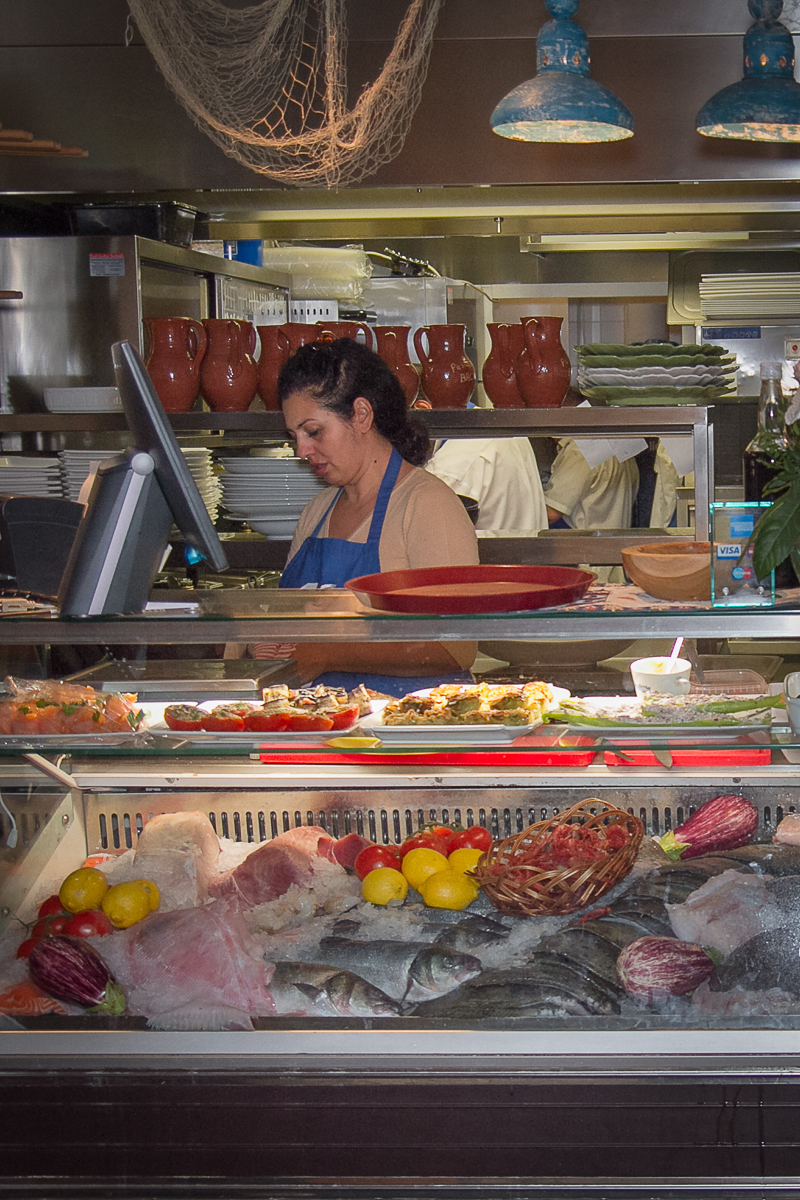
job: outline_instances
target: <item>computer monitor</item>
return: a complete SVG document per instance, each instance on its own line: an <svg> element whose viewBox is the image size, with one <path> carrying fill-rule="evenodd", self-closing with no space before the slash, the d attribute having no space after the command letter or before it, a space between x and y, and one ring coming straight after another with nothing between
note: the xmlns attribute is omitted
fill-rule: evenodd
<svg viewBox="0 0 800 1200"><path fill-rule="evenodd" d="M136 350L125 340L111 346L118 390L135 446L130 452L100 464L86 511L78 531L57 598L61 616L138 613L145 608L156 573L161 566L173 523L177 525L192 548L218 571L228 567L225 553L146 370Z"/></svg>

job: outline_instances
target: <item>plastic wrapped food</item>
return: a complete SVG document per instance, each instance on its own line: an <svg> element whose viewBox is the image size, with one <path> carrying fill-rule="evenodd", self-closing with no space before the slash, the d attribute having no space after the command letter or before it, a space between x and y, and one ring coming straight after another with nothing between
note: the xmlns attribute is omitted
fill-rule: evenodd
<svg viewBox="0 0 800 1200"><path fill-rule="evenodd" d="M136 732L144 727L144 713L137 707L135 694L97 692L91 687L52 681L26 681L7 678L6 687L13 698L0 701L0 736L80 735Z"/></svg>

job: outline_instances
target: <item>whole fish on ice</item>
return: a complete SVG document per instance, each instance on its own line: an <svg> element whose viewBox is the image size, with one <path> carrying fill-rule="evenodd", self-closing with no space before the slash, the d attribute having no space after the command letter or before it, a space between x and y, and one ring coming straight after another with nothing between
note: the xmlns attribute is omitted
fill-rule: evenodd
<svg viewBox="0 0 800 1200"><path fill-rule="evenodd" d="M402 1005L356 974L344 969L327 965L291 961L277 963L269 985L277 1016L291 1016L376 1017L398 1015L402 1012Z"/></svg>
<svg viewBox="0 0 800 1200"><path fill-rule="evenodd" d="M319 951L326 963L342 967L359 975L394 998L407 1004L423 1001L449 993L481 972L481 961L470 955L457 953L440 944L383 940L363 942L345 938L331 937L322 939Z"/></svg>

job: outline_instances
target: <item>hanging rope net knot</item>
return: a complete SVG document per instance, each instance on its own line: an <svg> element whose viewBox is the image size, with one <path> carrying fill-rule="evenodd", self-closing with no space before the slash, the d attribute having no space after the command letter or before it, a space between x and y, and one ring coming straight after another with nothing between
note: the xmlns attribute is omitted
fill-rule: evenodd
<svg viewBox="0 0 800 1200"><path fill-rule="evenodd" d="M443 0L411 0L383 69L348 109L346 0L263 0L246 8L230 8L216 0L129 0L129 8L148 48L171 89L198 126L230 156L243 165L278 182L300 186L348 186L368 177L400 153L419 102L428 66L435 25Z"/></svg>

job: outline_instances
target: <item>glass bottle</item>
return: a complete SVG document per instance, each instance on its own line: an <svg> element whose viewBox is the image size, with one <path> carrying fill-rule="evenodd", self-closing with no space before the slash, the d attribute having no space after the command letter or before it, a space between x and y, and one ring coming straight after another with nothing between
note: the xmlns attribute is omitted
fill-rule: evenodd
<svg viewBox="0 0 800 1200"><path fill-rule="evenodd" d="M761 384L759 398L756 433L747 446L743 454L744 496L746 501L770 500L775 498L772 492L763 493L766 485L778 475L780 470L779 461L781 455L788 447L784 421L786 403L781 390L782 363L778 362L764 362L760 369ZM790 559L787 558L775 568L775 586L780 587L797 587L797 578Z"/></svg>

